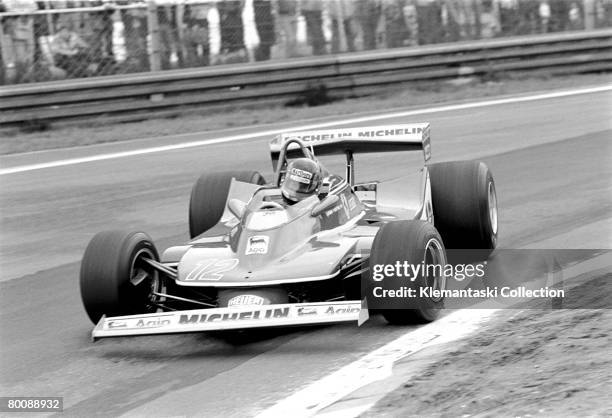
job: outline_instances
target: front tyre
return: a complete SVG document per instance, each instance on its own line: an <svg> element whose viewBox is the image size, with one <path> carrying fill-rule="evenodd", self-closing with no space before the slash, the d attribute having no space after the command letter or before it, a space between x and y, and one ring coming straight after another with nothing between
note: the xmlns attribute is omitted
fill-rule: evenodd
<svg viewBox="0 0 612 418"><path fill-rule="evenodd" d="M231 181L234 177L237 181L261 185L266 183L264 177L257 171L233 171L209 172L202 174L193 186L190 198L189 211L189 227L190 237L194 238L211 228L218 223L222 216L224 211Z"/></svg>
<svg viewBox="0 0 612 418"><path fill-rule="evenodd" d="M428 222L416 220L390 222L382 226L375 238L372 246L370 258L370 279L368 293L368 306L380 312L389 323L396 324L425 323L435 320L443 306L443 297L421 297L420 288L426 288L432 290L443 290L446 286L445 278L439 269L431 269L431 275L421 270L417 276L407 277L403 269L404 265L420 266L437 265L444 267L446 263L446 254L442 239L436 229ZM410 289L414 296L374 298L374 287L379 287L378 294L383 291L395 291L403 289ZM385 274L384 279L376 281L374 273L384 271L384 266L402 266L402 271L397 271L392 275Z"/></svg>
<svg viewBox="0 0 612 418"><path fill-rule="evenodd" d="M95 235L87 246L82 260L80 274L80 288L82 301L89 318L96 324L103 315L114 316L155 312L156 308L152 303L155 297L154 291L159 290L161 286L157 271L147 263L145 259L159 260L158 253L150 237L142 232L106 231Z"/></svg>

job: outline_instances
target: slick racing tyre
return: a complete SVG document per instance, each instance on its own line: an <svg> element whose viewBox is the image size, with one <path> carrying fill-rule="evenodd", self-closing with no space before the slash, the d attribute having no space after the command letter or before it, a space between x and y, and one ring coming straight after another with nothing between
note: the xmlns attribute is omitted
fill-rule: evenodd
<svg viewBox="0 0 612 418"><path fill-rule="evenodd" d="M189 225L190 237L194 238L206 231L216 224L221 218L223 214L232 178L234 178L238 181L261 185L266 183L264 177L259 173L255 171L225 171L223 172L211 172L202 174L193 186L190 199L189 212Z"/></svg>
<svg viewBox="0 0 612 418"><path fill-rule="evenodd" d="M418 220L388 222L380 229L374 239L369 262L370 272L370 279L366 295L368 307L380 312L389 323L394 324L425 323L436 319L443 304L443 297L420 297L420 288L426 288L436 290L445 290L446 283L443 274L436 275L434 270L431 275L421 273L415 276L407 277L404 271L395 271L390 276L386 270L384 278L375 277L375 273L381 271L380 266L402 266L406 264L416 266L423 265L439 265L443 267L446 263L446 257L444 245L440 236L433 225L427 222ZM414 292L411 298L407 293L402 297L379 297L383 291L397 291L399 290Z"/></svg>
<svg viewBox="0 0 612 418"><path fill-rule="evenodd" d="M457 161L433 164L429 166L435 227L440 233L447 249L469 249L478 250L478 258L485 259L496 247L498 235L498 221L497 200L494 180L490 171L485 163L476 161Z"/></svg>
<svg viewBox="0 0 612 418"><path fill-rule="evenodd" d="M158 274L154 269L142 259L148 258L155 260L159 259L157 250L147 234L140 232L106 231L95 235L87 246L82 260L80 274L80 288L82 301L89 318L96 324L103 315L110 316L117 316L152 312L156 310L151 303L153 290L161 290Z"/></svg>

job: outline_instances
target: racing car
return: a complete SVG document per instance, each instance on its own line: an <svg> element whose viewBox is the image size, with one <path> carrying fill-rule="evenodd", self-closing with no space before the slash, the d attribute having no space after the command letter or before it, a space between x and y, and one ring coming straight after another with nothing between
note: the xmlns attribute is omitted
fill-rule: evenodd
<svg viewBox="0 0 612 418"><path fill-rule="evenodd" d="M407 124L284 133L273 138L269 144L274 175L270 183L258 172L244 170L203 173L193 186L189 204L189 242L168 248L160 255L150 237L142 232L110 230L96 234L85 249L80 272L80 290L85 310L94 324L92 338L153 334L229 330L343 322L363 323L371 313L382 314L390 324L434 321L445 303L442 297L393 298L380 305L371 290L427 287L445 289L446 277L422 275L407 281L391 276L381 282L372 275L373 267L380 265L447 263L447 248L479 249L485 256L496 247L498 235L497 201L493 176L484 162L470 161L431 163L430 125L426 123ZM419 152L424 163L406 169L407 175L398 180L355 183L355 153ZM347 168L343 174L329 172L318 159L330 155L344 156Z"/></svg>

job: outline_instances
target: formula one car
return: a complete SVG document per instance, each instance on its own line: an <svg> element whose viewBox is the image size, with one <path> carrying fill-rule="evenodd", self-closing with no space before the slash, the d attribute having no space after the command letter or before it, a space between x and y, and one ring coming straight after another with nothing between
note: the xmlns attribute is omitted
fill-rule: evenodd
<svg viewBox="0 0 612 418"><path fill-rule="evenodd" d="M117 336L242 329L366 320L372 307L392 324L433 321L443 306L443 298L425 297L415 301L397 297L378 306L372 296L372 288L429 287L443 289L447 280L441 275L415 277L407 282L391 277L382 282L372 279L372 266L401 263L447 263L445 248L481 249L487 254L495 248L497 237L497 202L492 174L483 162L468 161L427 164L431 155L430 126L426 123L328 130L280 134L269 143L275 178L268 184L260 173L252 171L209 172L202 175L192 189L189 210L190 242L165 249L161 257L149 236L141 232L106 231L95 235L85 251L80 271L80 289L85 310L94 323L93 338ZM419 151L426 163L413 168L400 181L355 183L354 153ZM317 159L320 155L343 155L347 158L345 176L330 173Z"/></svg>

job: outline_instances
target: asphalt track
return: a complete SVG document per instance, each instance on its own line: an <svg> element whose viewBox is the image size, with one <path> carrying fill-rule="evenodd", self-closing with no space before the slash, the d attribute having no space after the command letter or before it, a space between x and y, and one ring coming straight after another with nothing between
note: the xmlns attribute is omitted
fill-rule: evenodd
<svg viewBox="0 0 612 418"><path fill-rule="evenodd" d="M91 327L80 304L77 281L80 255L92 234L108 227L147 230L161 248L187 239L186 213L190 188L202 169L254 168L270 176L271 169L266 146L267 139L254 135L253 139L63 166L0 176L1 243L0 324L1 395L64 396L66 411L73 416L133 414L144 414L150 404L159 415L200 413L207 416L251 416L311 382L320 378L407 332L406 328L386 326L376 318L360 328L346 325L283 331L246 345L234 346L206 334L111 339L92 344L88 338ZM590 247L610 247L612 202L612 100L610 91L550 99L442 112L377 122L373 124L431 121L434 160L481 158L490 165L496 180L500 210L501 247L516 248L538 243ZM399 154L356 158L358 179L393 178L409 169L411 157ZM2 168L131 148L138 142L0 158ZM572 231L581 231L581 242L571 241ZM328 165L331 169L342 170L341 159ZM201 140L215 134L200 134ZM196 386L198 391L183 391Z"/></svg>

